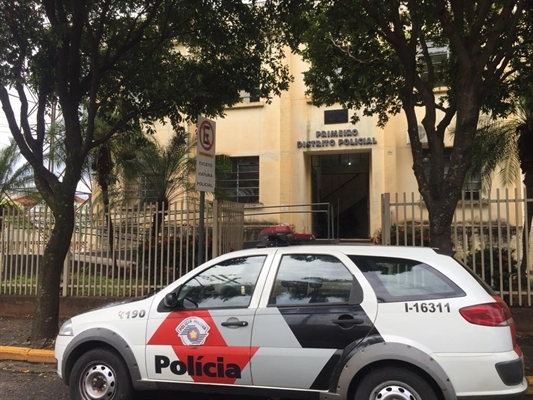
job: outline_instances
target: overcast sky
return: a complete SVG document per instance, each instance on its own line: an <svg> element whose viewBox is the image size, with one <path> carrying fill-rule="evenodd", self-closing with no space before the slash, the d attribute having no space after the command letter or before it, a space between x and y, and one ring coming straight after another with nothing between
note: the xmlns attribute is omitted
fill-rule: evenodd
<svg viewBox="0 0 533 400"><path fill-rule="evenodd" d="M3 109L0 109L0 146L4 147L5 145L9 143L9 139L11 135L5 115Z"/></svg>
<svg viewBox="0 0 533 400"><path fill-rule="evenodd" d="M9 129L8 123L5 116L3 108L0 108L0 146L4 146L9 143L9 140L11 136L11 133ZM12 107L14 112L17 118L20 113L20 103L18 100L18 95L14 91L10 91L11 101ZM28 97L31 102L31 96L28 96ZM32 108L32 104L30 104L30 109ZM32 122L30 119L30 125Z"/></svg>

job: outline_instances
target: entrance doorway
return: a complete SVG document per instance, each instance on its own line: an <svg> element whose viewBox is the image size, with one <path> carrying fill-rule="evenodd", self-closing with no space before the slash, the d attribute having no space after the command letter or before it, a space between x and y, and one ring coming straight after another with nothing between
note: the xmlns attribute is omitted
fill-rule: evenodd
<svg viewBox="0 0 533 400"><path fill-rule="evenodd" d="M329 203L333 206L334 216L335 236L341 239L369 239L369 153L352 153L348 154L316 155L311 160L312 170L312 203ZM327 237L327 217L323 214L317 213L313 218L313 234L318 238Z"/></svg>

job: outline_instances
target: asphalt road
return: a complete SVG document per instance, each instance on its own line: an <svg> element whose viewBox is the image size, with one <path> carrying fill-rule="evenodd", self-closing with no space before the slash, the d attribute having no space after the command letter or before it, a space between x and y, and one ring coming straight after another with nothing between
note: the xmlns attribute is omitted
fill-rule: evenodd
<svg viewBox="0 0 533 400"><path fill-rule="evenodd" d="M0 399L5 400L17 399L22 400L36 400L53 398L57 400L68 400L69 398L67 389L65 385L57 379L49 376L36 375L29 373L18 372L0 371Z"/></svg>
<svg viewBox="0 0 533 400"><path fill-rule="evenodd" d="M66 385L60 380L55 371L55 365L51 364L40 364L12 361L0 361L0 400L47 400L51 399L58 400L69 400L68 389ZM222 396L208 395L197 393L180 393L179 400L266 400L266 398L246 396ZM176 393L152 392L144 392L139 394L137 400L174 400L177 398Z"/></svg>

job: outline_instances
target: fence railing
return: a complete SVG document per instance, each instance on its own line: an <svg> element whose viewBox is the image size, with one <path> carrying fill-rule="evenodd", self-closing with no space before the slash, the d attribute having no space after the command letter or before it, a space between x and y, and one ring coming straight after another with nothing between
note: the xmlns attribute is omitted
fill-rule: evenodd
<svg viewBox="0 0 533 400"><path fill-rule="evenodd" d="M524 229L524 221L527 221L527 205L532 203L533 199L528 199L522 191L497 190L495 198L489 196L480 200L466 199L464 193L456 209L452 225L452 242L456 253L455 257L467 265L506 300L511 305L531 305L532 300L531 285L532 251L530 243L529 229ZM375 238L377 242L384 244L415 246L429 246L429 226L427 209L419 194L407 193L391 195L387 193L382 195L382 228Z"/></svg>
<svg viewBox="0 0 533 400"><path fill-rule="evenodd" d="M196 201L182 201L172 203L166 210L154 205L141 205L129 208L116 208L106 213L101 205L93 205L88 202L76 210L75 227L69 252L65 260L60 293L64 296L141 296L165 286L197 266L197 253L199 246L204 246L205 260L228 251L242 248L243 239L243 206L235 203L215 201L205 206L204 243L198 243L199 208ZM38 273L45 273L41 267L41 259L53 225L52 213L47 209L23 210L13 208L4 210L0 235L1 256L0 261L0 294L14 294L35 295Z"/></svg>

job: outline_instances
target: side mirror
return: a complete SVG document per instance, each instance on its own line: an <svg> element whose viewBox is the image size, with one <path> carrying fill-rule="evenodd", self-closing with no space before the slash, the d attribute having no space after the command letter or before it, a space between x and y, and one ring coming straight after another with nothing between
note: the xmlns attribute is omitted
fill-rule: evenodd
<svg viewBox="0 0 533 400"><path fill-rule="evenodd" d="M166 293L164 300L164 306L168 308L173 309L177 307L178 303L178 298L176 292Z"/></svg>

